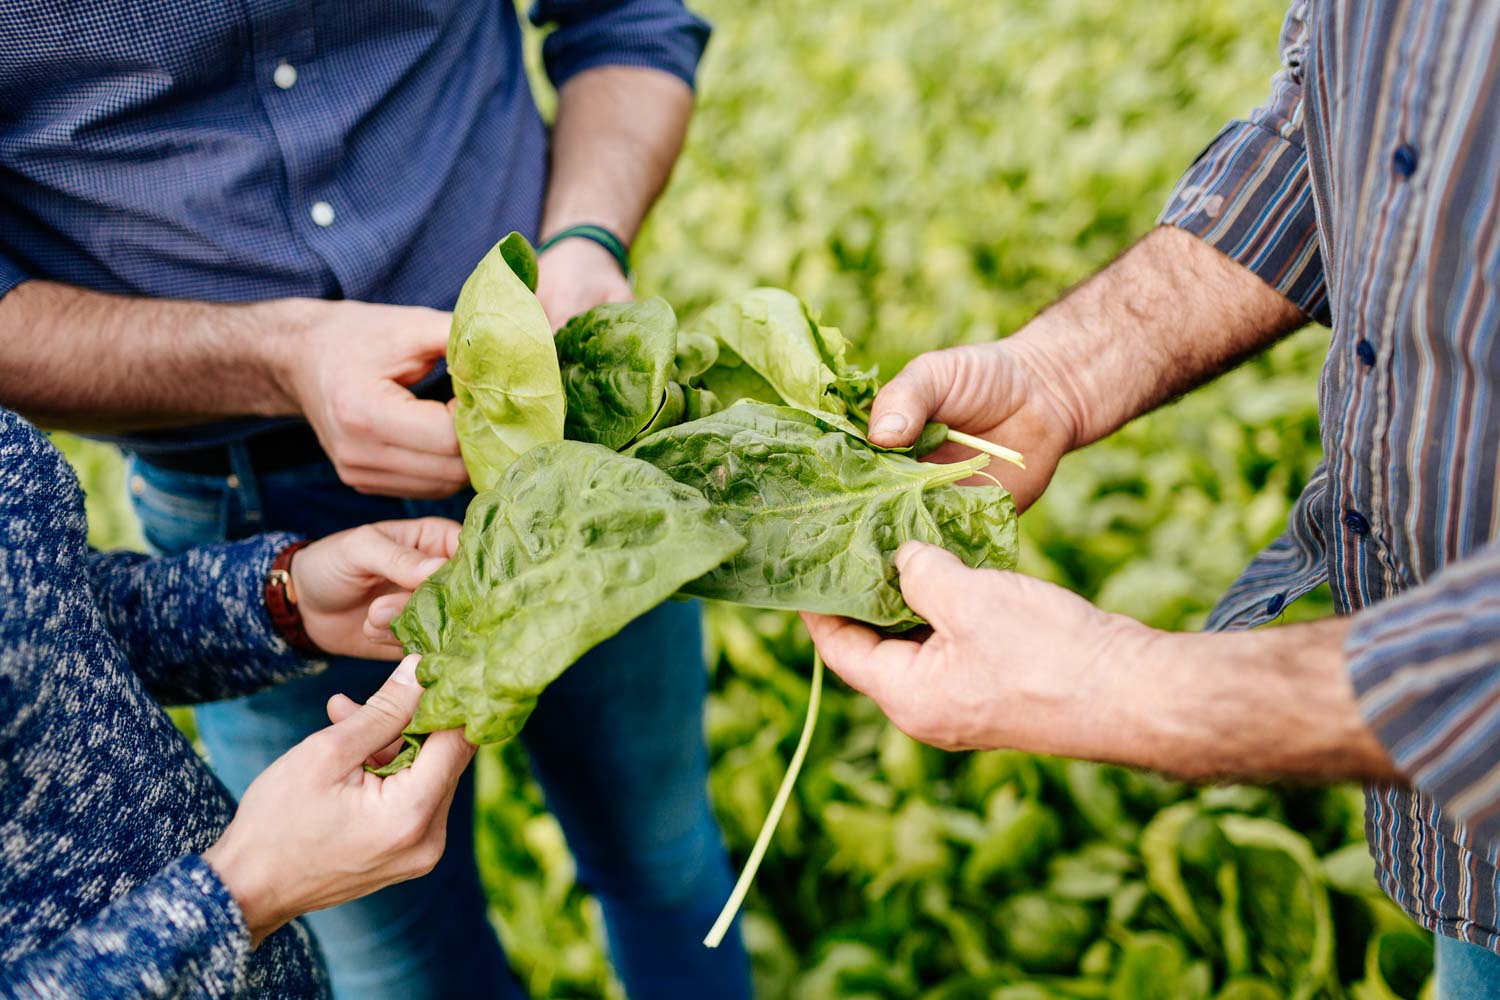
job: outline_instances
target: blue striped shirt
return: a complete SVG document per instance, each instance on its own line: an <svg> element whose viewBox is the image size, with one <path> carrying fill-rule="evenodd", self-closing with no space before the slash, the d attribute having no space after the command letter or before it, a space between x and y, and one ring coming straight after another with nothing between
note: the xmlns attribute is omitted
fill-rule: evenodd
<svg viewBox="0 0 1500 1000"><path fill-rule="evenodd" d="M1308 0L1293 5L1282 34L1283 65L1264 104L1226 127L1182 177L1161 216L1251 269L1312 317L1333 327L1319 390L1324 461L1294 508L1287 531L1257 558L1222 599L1209 620L1212 628L1245 628L1274 619L1284 604L1327 581L1339 613L1354 616L1345 651L1360 711L1411 784L1368 787L1366 826L1384 890L1427 928L1500 952L1500 504L1500 397L1500 4L1470 0L1349 4Z"/></svg>

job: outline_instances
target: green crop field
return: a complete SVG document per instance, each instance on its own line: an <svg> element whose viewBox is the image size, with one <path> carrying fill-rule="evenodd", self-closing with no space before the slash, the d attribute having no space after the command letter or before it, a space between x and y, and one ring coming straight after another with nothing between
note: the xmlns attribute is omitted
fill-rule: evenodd
<svg viewBox="0 0 1500 1000"><path fill-rule="evenodd" d="M663 295L684 312L760 283L783 286L809 300L889 375L918 351L1001 336L1148 229L1175 177L1227 119L1256 103L1277 63L1275 45L1283 3L1154 2L699 0L718 29L702 72L700 106L682 163L637 252L641 293ZM1375 889L1357 789L1192 788L1143 773L1011 753L948 754L917 745L888 726L870 704L836 685L829 690L807 765L743 918L764 998L1025 998L1417 998L1430 972L1430 942ZM1022 519L1022 568L1157 626L1193 629L1253 552L1272 538L1319 458L1315 383L1327 333L1312 327L1204 390L1065 461L1047 496ZM480 754L479 852L496 923L524 979L537 997L614 997L597 908L579 891L559 827L545 812L518 746ZM789 615L709 608L714 801L737 859L750 848L794 743L807 697L811 647ZM101 446L69 443L91 493L90 520L101 545L133 541L115 459ZM1292 619L1329 613L1326 595L1316 593L1287 612Z"/></svg>

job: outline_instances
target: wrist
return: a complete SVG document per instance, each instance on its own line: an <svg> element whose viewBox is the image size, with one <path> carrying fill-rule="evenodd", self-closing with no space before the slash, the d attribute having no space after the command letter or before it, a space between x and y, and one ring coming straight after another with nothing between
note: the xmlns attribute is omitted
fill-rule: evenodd
<svg viewBox="0 0 1500 1000"><path fill-rule="evenodd" d="M249 934L252 949L258 946L265 937L292 918L294 914L282 915L274 882L258 861L255 852L239 844L232 822L218 840L201 854L234 901Z"/></svg>
<svg viewBox="0 0 1500 1000"><path fill-rule="evenodd" d="M267 387L266 404L261 416L302 416L305 410L302 384L309 367L308 359L314 347L313 341L324 314L331 304L317 299L285 298L264 301L251 306L253 317L248 330L252 362L259 370Z"/></svg>
<svg viewBox="0 0 1500 1000"><path fill-rule="evenodd" d="M1048 411L1049 421L1060 429L1065 440L1064 453L1073 451L1097 439L1091 432L1095 422L1091 409L1094 396L1085 389L1079 374L1082 370L1063 348L1058 338L1051 336L1045 314L1034 319L1014 335L997 342L997 347L1006 352L1025 375L1027 381L1026 398L1038 403Z"/></svg>
<svg viewBox="0 0 1500 1000"><path fill-rule="evenodd" d="M583 223L557 227L545 233L538 247L538 258L550 260L563 257L602 266L606 265L615 268L628 279L631 275L628 242L618 231L597 223Z"/></svg>
<svg viewBox="0 0 1500 1000"><path fill-rule="evenodd" d="M310 542L302 540L288 545L277 554L265 579L264 595L265 605L273 626L282 639L293 649L304 656L317 659L326 655L310 634L300 608L295 556Z"/></svg>

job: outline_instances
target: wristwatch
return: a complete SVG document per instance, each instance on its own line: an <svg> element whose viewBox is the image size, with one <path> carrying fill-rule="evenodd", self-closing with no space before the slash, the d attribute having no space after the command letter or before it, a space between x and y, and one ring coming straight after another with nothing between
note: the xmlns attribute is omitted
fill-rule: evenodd
<svg viewBox="0 0 1500 1000"><path fill-rule="evenodd" d="M309 544L306 540L290 544L277 555L265 579L265 602L272 624L280 635L292 648L309 657L322 657L326 655L309 637L300 613L290 571L292 560L297 551Z"/></svg>

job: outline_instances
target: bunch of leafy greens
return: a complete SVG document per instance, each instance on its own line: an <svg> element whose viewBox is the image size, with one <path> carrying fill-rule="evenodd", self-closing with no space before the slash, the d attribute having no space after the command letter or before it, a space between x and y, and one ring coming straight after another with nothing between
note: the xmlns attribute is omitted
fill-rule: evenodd
<svg viewBox="0 0 1500 1000"><path fill-rule="evenodd" d="M949 465L927 464L868 445L855 421L864 419L878 384L873 373L850 368L839 331L817 325L794 295L764 288L709 310L697 328L680 337L672 308L660 300L600 306L569 321L553 343L533 293L536 260L524 238L512 233L484 258L466 283L453 322L456 421L464 458L482 490L470 506L456 557L419 588L393 627L409 650L425 654L419 674L426 690L409 732L415 735L463 725L472 742L501 742L518 732L545 686L593 646L676 592L759 607L813 610L898 628L921 623L900 595L893 566L894 550L912 538L948 547L975 567L1011 567L1016 557L1015 508L1001 486L955 487L984 467L987 455ZM388 767L408 764L409 752Z"/></svg>
<svg viewBox="0 0 1500 1000"><path fill-rule="evenodd" d="M524 239L512 233L479 263L459 298L451 341L459 442L479 493L469 507L455 557L418 589L392 627L410 652L424 653L418 675L425 689L402 751L381 773L409 766L425 733L462 726L471 743L502 743L520 731L545 687L588 650L676 592L758 607L812 610L897 628L921 623L898 590L892 556L902 543L915 539L948 547L974 567L1009 567L1016 559L1015 505L1001 486L956 488L988 463L988 455L949 465L927 464L871 445L864 434L878 383L873 372L851 367L840 331L820 326L796 297L761 288L708 310L695 328L680 334L672 308L659 299L600 306L569 321L553 342L534 294L536 259ZM763 830L761 851L778 821L811 737L822 670L818 671L799 750ZM716 946L732 920L755 872L752 862L705 942Z"/></svg>

